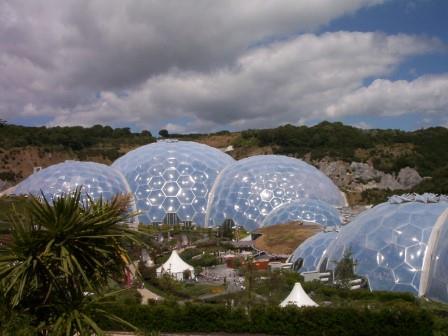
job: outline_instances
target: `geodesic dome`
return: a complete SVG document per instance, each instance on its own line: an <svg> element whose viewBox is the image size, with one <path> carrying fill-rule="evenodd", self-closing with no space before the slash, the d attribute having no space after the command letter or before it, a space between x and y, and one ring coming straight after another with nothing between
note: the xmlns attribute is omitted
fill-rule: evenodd
<svg viewBox="0 0 448 336"><path fill-rule="evenodd" d="M139 218L141 223L160 223L174 216L174 221L191 222L203 227L209 192L216 178L223 168L235 161L230 156L216 149L203 144L181 141L159 141L159 142L143 146L129 152L115 161L111 166L121 171L126 178L135 196L137 207L141 214Z"/></svg>
<svg viewBox="0 0 448 336"><path fill-rule="evenodd" d="M395 196L388 202L379 205L361 214L352 222L344 227L329 248L327 254L328 260L327 267L332 269L335 265L329 261L337 261L341 259L346 251L350 251L355 262L355 273L368 278L370 290L405 291L438 299L448 301L448 280L446 268L441 272L441 265L448 265L447 247L448 243L448 222L446 218L448 214L448 203L442 199L438 200L417 196L411 197L407 196L400 198Z"/></svg>
<svg viewBox="0 0 448 336"><path fill-rule="evenodd" d="M109 200L116 194L132 194L128 184L123 175L118 171L106 165L93 162L84 162L68 160L67 161L47 167L33 174L17 185L14 189L14 194L31 194L39 196L43 193L46 199L50 199L61 194L73 192L78 186L82 186L82 194L86 193L94 199L103 198Z"/></svg>
<svg viewBox="0 0 448 336"><path fill-rule="evenodd" d="M320 232L313 236L307 239L297 247L290 258L290 262L293 263L293 269L294 269L301 273L304 272L315 272L319 271L319 268L323 259L325 253L330 244L336 239L338 233L335 231L330 231L328 232Z"/></svg>
<svg viewBox="0 0 448 336"><path fill-rule="evenodd" d="M240 160L229 166L220 174L210 194L206 220L208 227L219 226L227 219L233 220L237 225L241 225L247 230L255 230L260 226L265 217L274 209L282 204L294 200L311 198L321 200L335 206L342 206L345 202L342 194L329 178L317 169L301 160L289 157L277 155L259 155Z"/></svg>
<svg viewBox="0 0 448 336"><path fill-rule="evenodd" d="M279 206L266 216L262 223L261 227L298 221L306 223L313 223L322 225L324 227L330 227L335 228L341 225L341 220L337 209L324 202L313 199L303 199L289 202Z"/></svg>

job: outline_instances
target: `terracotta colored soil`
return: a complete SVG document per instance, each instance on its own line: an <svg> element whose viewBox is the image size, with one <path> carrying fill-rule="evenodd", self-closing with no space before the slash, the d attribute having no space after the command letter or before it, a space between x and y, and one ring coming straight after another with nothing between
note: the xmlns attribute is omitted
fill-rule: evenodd
<svg viewBox="0 0 448 336"><path fill-rule="evenodd" d="M295 250L298 245L308 238L321 231L323 227L313 224L304 224L300 222L291 222L289 223L276 225L263 228L256 231L264 234L255 241L255 247L260 250L273 254L283 255L290 254Z"/></svg>

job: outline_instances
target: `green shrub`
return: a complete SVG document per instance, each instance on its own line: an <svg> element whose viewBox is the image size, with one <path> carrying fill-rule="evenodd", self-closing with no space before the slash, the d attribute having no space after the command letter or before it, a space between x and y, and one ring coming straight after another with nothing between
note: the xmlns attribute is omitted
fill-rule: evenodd
<svg viewBox="0 0 448 336"><path fill-rule="evenodd" d="M255 306L247 312L240 308L233 309L228 306L205 304L190 304L180 305L171 303L165 304L135 305L115 305L110 307L110 311L127 320L144 331L181 332L196 332L209 333L213 332L244 333L258 333L282 335L305 335L309 336L320 335L354 335L359 336L368 335L395 336L399 335L418 336L432 335L434 325L432 315L426 310L405 308L401 306L387 309L362 309L321 307L300 309L295 307L281 308L273 305L267 306ZM102 321L102 327L111 330L117 330L118 326L110 322Z"/></svg>

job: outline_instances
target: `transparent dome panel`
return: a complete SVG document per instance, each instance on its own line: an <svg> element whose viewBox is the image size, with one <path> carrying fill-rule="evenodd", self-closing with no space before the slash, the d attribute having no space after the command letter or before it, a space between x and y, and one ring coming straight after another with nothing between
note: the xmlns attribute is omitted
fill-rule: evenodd
<svg viewBox="0 0 448 336"><path fill-rule="evenodd" d="M429 235L441 213L448 207L447 202L433 203L424 203L412 201L394 204L384 203L366 211L360 215L352 222L343 228L329 248L327 254L328 260L340 260L346 251L351 251L356 264L355 269L356 274L364 276L368 279L371 290L408 291L418 295L424 258L427 251ZM327 267L331 269L335 267L334 263L328 263Z"/></svg>
<svg viewBox="0 0 448 336"><path fill-rule="evenodd" d="M317 199L328 203L333 206L340 206L344 205L343 195L330 179L317 169L301 160L289 157L277 155L260 155L238 161L225 169L218 178L211 192L207 215L207 225L211 227L221 225L224 219L231 219L238 224L251 231L259 228L265 217L274 209L282 204L299 199Z"/></svg>
<svg viewBox="0 0 448 336"><path fill-rule="evenodd" d="M155 222L159 223L163 222L167 214L176 214L180 221L193 221L196 225L204 226L205 210L208 199L209 191L219 173L228 165L235 162L230 156L212 147L194 142L174 141L162 141L143 146L129 152L115 161L112 166L121 171L128 181L131 188L136 195L137 207L141 213L140 222L147 224Z"/></svg>
<svg viewBox="0 0 448 336"><path fill-rule="evenodd" d="M293 253L290 260L293 264L293 268L299 272L317 272L327 249L331 243L335 240L337 236L337 232L333 231L329 232L321 232L309 238L299 245Z"/></svg>
<svg viewBox="0 0 448 336"><path fill-rule="evenodd" d="M428 298L443 302L448 303L448 210L445 210L440 219L443 221L435 239L437 240L431 257L427 290L425 294Z"/></svg>
<svg viewBox="0 0 448 336"><path fill-rule="evenodd" d="M325 227L331 227L335 228L341 225L341 221L339 213L337 209L325 202L313 199L302 199L300 200L292 201L277 207L266 216L262 223L261 227L298 221L299 222L319 224Z"/></svg>

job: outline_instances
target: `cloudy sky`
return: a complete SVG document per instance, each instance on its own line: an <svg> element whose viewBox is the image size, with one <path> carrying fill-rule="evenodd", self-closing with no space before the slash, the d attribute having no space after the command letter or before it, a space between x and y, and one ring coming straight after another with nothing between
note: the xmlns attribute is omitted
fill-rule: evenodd
<svg viewBox="0 0 448 336"><path fill-rule="evenodd" d="M106 124L118 127L130 127L135 130L168 128L171 132L205 132L227 129L231 130L272 127L287 123L312 125L323 120L340 121L360 127L416 129L435 125L448 126L448 1L444 0L114 0L0 0L0 117L12 123L28 125L83 125Z"/></svg>

